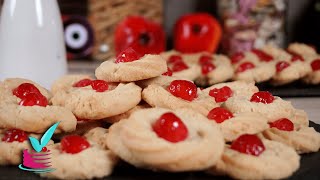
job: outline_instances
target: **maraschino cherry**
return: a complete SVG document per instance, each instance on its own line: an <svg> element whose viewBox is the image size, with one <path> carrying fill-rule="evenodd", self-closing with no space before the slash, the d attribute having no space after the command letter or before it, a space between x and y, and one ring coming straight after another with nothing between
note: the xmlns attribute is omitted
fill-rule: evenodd
<svg viewBox="0 0 320 180"><path fill-rule="evenodd" d="M294 125L289 119L285 118L282 118L280 119L270 123L269 124L271 128L276 128L283 131L293 131L294 129Z"/></svg>
<svg viewBox="0 0 320 180"><path fill-rule="evenodd" d="M195 84L189 81L185 80L173 80L168 87L168 91L173 95L177 97L181 98L185 100L190 101L194 100L197 96L197 88Z"/></svg>
<svg viewBox="0 0 320 180"><path fill-rule="evenodd" d="M23 142L28 139L28 137L27 133L21 130L17 129L9 129L11 130L7 130L4 134L3 138L2 139L3 142L8 142L10 143L15 141L17 142L21 142L19 143Z"/></svg>
<svg viewBox="0 0 320 180"><path fill-rule="evenodd" d="M208 119L214 120L218 123L221 123L228 119L232 118L233 117L234 117L232 113L228 110L224 108L220 107L217 107L213 109L208 113L208 116L207 114Z"/></svg>
<svg viewBox="0 0 320 180"><path fill-rule="evenodd" d="M224 102L229 98L232 96L233 92L230 87L226 86L225 86L221 88L215 88L211 90L210 89L209 95L212 97L214 97L216 102L221 103L219 102Z"/></svg>
<svg viewBox="0 0 320 180"><path fill-rule="evenodd" d="M64 137L63 137L61 141L61 149L62 151L67 153L74 154L78 153L90 147L90 145L88 141L84 138L78 135L69 135Z"/></svg>
<svg viewBox="0 0 320 180"><path fill-rule="evenodd" d="M239 137L234 141L232 143L230 148L239 152L242 153L255 156L258 156L265 151L265 147L263 143L259 138L258 136L254 135L244 134L246 135L242 135Z"/></svg>
<svg viewBox="0 0 320 180"><path fill-rule="evenodd" d="M252 102L261 103L268 104L272 103L275 99L273 95L270 92L266 91L259 91L261 92L257 92L253 94L250 101Z"/></svg>
<svg viewBox="0 0 320 180"><path fill-rule="evenodd" d="M181 119L174 114L172 113L165 113L154 123L152 127L155 133L160 137L170 142L175 143L185 140L188 136L188 130L186 126L181 120Z"/></svg>

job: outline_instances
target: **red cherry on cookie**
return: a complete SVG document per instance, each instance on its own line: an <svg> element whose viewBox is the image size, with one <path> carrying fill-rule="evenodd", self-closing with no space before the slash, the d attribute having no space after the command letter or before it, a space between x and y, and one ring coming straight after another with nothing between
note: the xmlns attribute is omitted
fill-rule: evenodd
<svg viewBox="0 0 320 180"><path fill-rule="evenodd" d="M276 71L279 72L280 72L284 69L290 66L291 65L287 62L285 61L281 61L277 63L276 66Z"/></svg>
<svg viewBox="0 0 320 180"><path fill-rule="evenodd" d="M28 94L24 97L23 97L19 103L19 105L24 106L39 106L46 107L48 105L48 101L46 97L41 94L34 93L30 93Z"/></svg>
<svg viewBox="0 0 320 180"><path fill-rule="evenodd" d="M181 119L174 114L172 113L165 113L154 123L152 127L155 133L160 137L170 142L176 143L182 141L186 139L188 135L188 130L184 123L181 120Z"/></svg>
<svg viewBox="0 0 320 180"><path fill-rule="evenodd" d="M45 147L43 147L41 151L42 152L48 152L48 149Z"/></svg>
<svg viewBox="0 0 320 180"><path fill-rule="evenodd" d="M282 118L282 119L277 120L273 122L269 123L271 129L272 128L276 128L283 131L293 131L294 129L294 125L290 120L286 118Z"/></svg>
<svg viewBox="0 0 320 180"><path fill-rule="evenodd" d="M259 156L265 149L265 147L263 143L258 136L254 135L244 134L246 135L242 135L239 137L234 141L232 143L230 148L237 151L241 153L257 156Z"/></svg>
<svg viewBox="0 0 320 180"><path fill-rule="evenodd" d="M320 70L320 59L315 59L317 60L312 61L311 66L313 71L316 71Z"/></svg>
<svg viewBox="0 0 320 180"><path fill-rule="evenodd" d="M95 90L97 91L95 92L103 92L107 91L109 87L107 82L103 80L93 80L91 83L91 87Z"/></svg>
<svg viewBox="0 0 320 180"><path fill-rule="evenodd" d="M257 49L254 49L250 51L252 52L259 57L260 61L268 62L273 61L273 57L266 53L262 51Z"/></svg>
<svg viewBox="0 0 320 180"><path fill-rule="evenodd" d="M203 76L204 75L206 75L215 69L216 67L213 63L209 62L203 64L201 64L201 68Z"/></svg>
<svg viewBox="0 0 320 180"><path fill-rule="evenodd" d="M291 62L300 61L304 62L304 58L302 56L298 55L292 55Z"/></svg>
<svg viewBox="0 0 320 180"><path fill-rule="evenodd" d="M200 65L208 63L212 63L210 62L213 60L211 56L206 55L202 55L199 59L199 63Z"/></svg>
<svg viewBox="0 0 320 180"><path fill-rule="evenodd" d="M4 135L2 139L3 142L10 142L8 143L16 141L19 142L23 142L28 139L28 135L24 131L17 129L9 129L11 130L7 130L4 134Z"/></svg>
<svg viewBox="0 0 320 180"><path fill-rule="evenodd" d="M174 63L172 67L172 71L175 72L177 72L185 70L189 68L183 61L179 61L179 62Z"/></svg>
<svg viewBox="0 0 320 180"><path fill-rule="evenodd" d="M30 83L22 83L24 84L20 84L17 88L14 89L12 93L16 96L20 98L20 99L24 97L28 94L30 93L34 93L41 94L38 88L34 85Z"/></svg>
<svg viewBox="0 0 320 180"><path fill-rule="evenodd" d="M78 153L90 147L90 145L88 141L84 138L78 135L70 135L63 137L61 141L61 150L67 153L74 154Z"/></svg>
<svg viewBox="0 0 320 180"><path fill-rule="evenodd" d="M168 63L174 63L183 61L182 57L178 55L171 55L168 60Z"/></svg>
<svg viewBox="0 0 320 180"><path fill-rule="evenodd" d="M207 114L208 119L214 120L218 123L221 123L228 119L232 118L233 117L234 117L232 113L226 109L219 107L212 109L208 114L208 116Z"/></svg>
<svg viewBox="0 0 320 180"><path fill-rule="evenodd" d="M116 58L115 63L122 63L135 61L141 58L141 57L143 57L132 48L130 47L126 49L119 54Z"/></svg>
<svg viewBox="0 0 320 180"><path fill-rule="evenodd" d="M73 87L85 87L91 85L92 80L88 79L85 79L81 80L73 84Z"/></svg>
<svg viewBox="0 0 320 180"><path fill-rule="evenodd" d="M162 74L164 76L172 76L172 72L170 68L168 66L167 70L168 71Z"/></svg>
<svg viewBox="0 0 320 180"><path fill-rule="evenodd" d="M168 87L168 91L173 95L177 97L181 98L185 100L190 101L194 100L197 96L197 88L195 84L189 81L183 80L173 80Z"/></svg>
<svg viewBox="0 0 320 180"><path fill-rule="evenodd" d="M259 91L261 92L257 92L253 94L250 101L253 102L268 104L272 103L273 102L275 98L274 97L270 92L266 91Z"/></svg>
<svg viewBox="0 0 320 180"><path fill-rule="evenodd" d="M215 88L211 90L210 90L209 94L210 96L215 98L215 101L219 103L220 102L225 102L228 98L232 96L233 92L230 87L226 86L225 86L221 88Z"/></svg>
<svg viewBox="0 0 320 180"><path fill-rule="evenodd" d="M235 64L239 62L245 57L244 53L240 52L236 52L238 53L235 53L230 57L232 65L233 64Z"/></svg>
<svg viewBox="0 0 320 180"><path fill-rule="evenodd" d="M245 71L251 69L255 68L255 65L253 63L249 62L245 62L241 64L240 64L236 70L236 73L240 73Z"/></svg>

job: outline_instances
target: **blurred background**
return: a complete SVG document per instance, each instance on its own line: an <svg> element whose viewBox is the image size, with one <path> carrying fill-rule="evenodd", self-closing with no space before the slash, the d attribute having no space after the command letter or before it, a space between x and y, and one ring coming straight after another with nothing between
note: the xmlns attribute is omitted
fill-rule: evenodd
<svg viewBox="0 0 320 180"><path fill-rule="evenodd" d="M58 0L59 4L64 20L65 29L72 23L80 23L91 35L85 37L84 47L76 49L68 48L70 59L76 59L91 58L101 60L108 58L114 55L113 36L116 25L129 15L141 15L152 21L162 24L165 29L167 40L167 49L173 48L173 28L175 23L182 15L194 12L207 12L217 17L224 27L224 40L220 46L219 51L226 52L230 51L225 42L235 34L235 32L230 32L226 24L228 23L228 15L240 10L241 3L249 3L235 0L164 0L95 0ZM248 32L249 36L255 36L247 38L260 39L256 36L266 36L267 41L272 42L280 46L285 47L288 43L298 41L320 47L320 36L317 35L320 29L319 18L320 20L320 0L256 0L256 7L251 10L250 15L259 20L257 23L249 23L242 27L242 32ZM76 41L82 38L79 33L78 29L74 29L73 39ZM250 30L258 31L258 35L250 34ZM255 44L263 43L265 40L261 40Z"/></svg>

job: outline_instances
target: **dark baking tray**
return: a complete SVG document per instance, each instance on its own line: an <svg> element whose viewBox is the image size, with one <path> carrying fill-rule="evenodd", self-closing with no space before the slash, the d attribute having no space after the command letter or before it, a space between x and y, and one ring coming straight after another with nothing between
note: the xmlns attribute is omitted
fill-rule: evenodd
<svg viewBox="0 0 320 180"><path fill-rule="evenodd" d="M320 97L320 85L309 85L302 83L304 82L297 81L286 85L278 86L273 86L268 82L257 84L258 87L260 91L268 91L272 93L273 95L283 97Z"/></svg>
<svg viewBox="0 0 320 180"><path fill-rule="evenodd" d="M105 178L103 179L110 180L146 180L150 179L155 180L196 180L220 180L231 179L226 177L221 177L209 175L203 172L183 173L177 173L155 172L147 170L138 169L132 166L125 163L121 163L120 165L115 168L115 170L111 176ZM295 174L288 179L291 180L298 180L302 179L315 180L320 180L320 173L319 169L320 165L320 152L304 155L302 154L301 165L298 171L294 173ZM0 179L6 180L21 179L26 180L30 180L41 179L38 175L20 170L17 166L8 166L6 167L0 167ZM310 126L315 128L320 133L320 125L314 123L310 121Z"/></svg>

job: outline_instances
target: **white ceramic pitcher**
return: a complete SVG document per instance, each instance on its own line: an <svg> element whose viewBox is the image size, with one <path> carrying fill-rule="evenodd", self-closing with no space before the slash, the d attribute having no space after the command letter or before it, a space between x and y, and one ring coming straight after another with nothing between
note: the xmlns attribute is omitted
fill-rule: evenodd
<svg viewBox="0 0 320 180"><path fill-rule="evenodd" d="M43 85L44 87L49 88L54 80L67 72L67 67L65 51L65 46L63 38L63 28L59 8L56 0L5 0L2 8L0 26L0 80L10 77L18 77L30 79Z"/></svg>

